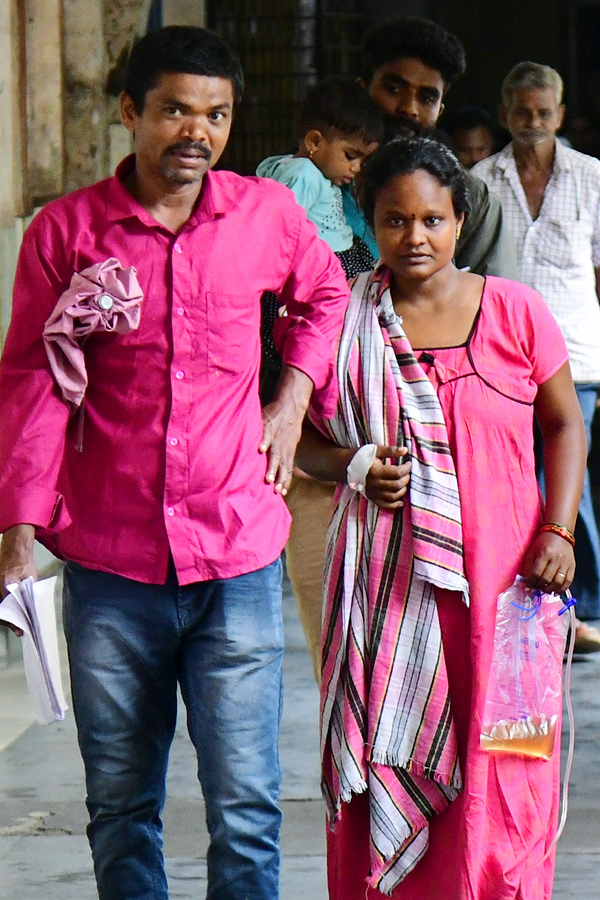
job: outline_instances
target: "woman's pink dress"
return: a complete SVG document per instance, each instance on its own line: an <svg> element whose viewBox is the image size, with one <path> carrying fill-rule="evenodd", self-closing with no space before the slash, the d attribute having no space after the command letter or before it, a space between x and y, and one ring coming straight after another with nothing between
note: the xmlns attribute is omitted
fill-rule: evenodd
<svg viewBox="0 0 600 900"><path fill-rule="evenodd" d="M556 830L560 783L558 747L550 761L484 752L479 747L480 725L491 658L497 596L511 584L540 522L541 508L534 467L533 438L533 403L538 388L567 362L567 350L555 321L540 297L526 286L490 276L486 281L479 313L466 346L414 352L437 391L445 417L460 490L466 571L471 593L470 610L451 592L436 593L464 784L462 795L430 823L430 845L425 856L394 891L393 900L551 900L554 856L539 865ZM328 875L331 900L374 900L385 895L365 885L369 863L368 797L361 794L342 806L341 818L328 834Z"/></svg>

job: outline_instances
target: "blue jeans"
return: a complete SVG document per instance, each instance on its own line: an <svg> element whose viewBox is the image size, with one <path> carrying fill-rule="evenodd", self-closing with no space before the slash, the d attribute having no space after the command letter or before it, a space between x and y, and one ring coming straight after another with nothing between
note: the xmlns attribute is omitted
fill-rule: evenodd
<svg viewBox="0 0 600 900"><path fill-rule="evenodd" d="M67 563L64 612L78 740L86 771L87 804L90 816L88 830L100 900L166 900L168 893L163 861L161 811L164 805L167 762L176 722L176 689L179 682L186 707L188 731L197 752L199 777L205 800L210 843L207 856L209 900L275 900L279 896L280 770L278 753L283 645L281 605L281 564L279 560L262 569L239 577L180 586L172 573L166 585L149 585Z"/></svg>
<svg viewBox="0 0 600 900"><path fill-rule="evenodd" d="M589 474L586 468L582 496L575 528L576 545L575 550L576 574L570 590L578 602L575 611L577 617L583 619L600 618L600 539L593 506ZM591 448L591 430L595 412L599 384L576 383L575 388L584 419L587 440L588 456ZM543 467L543 441L539 429L536 425L536 463L540 488L545 497L545 481Z"/></svg>
<svg viewBox="0 0 600 900"><path fill-rule="evenodd" d="M578 600L575 612L579 618L591 619L600 617L600 539L592 501L591 487L588 471L586 470L583 493L575 530L576 546L575 550L576 566L575 578L571 589L574 597ZM598 393L598 385L580 383L575 385L585 424L588 449L588 455L591 445L591 430L595 412Z"/></svg>

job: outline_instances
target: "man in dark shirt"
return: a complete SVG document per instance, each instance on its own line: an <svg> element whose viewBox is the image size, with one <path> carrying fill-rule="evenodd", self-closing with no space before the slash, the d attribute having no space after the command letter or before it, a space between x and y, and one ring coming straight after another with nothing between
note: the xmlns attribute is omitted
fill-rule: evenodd
<svg viewBox="0 0 600 900"><path fill-rule="evenodd" d="M435 137L434 129L444 108L443 100L449 88L464 72L466 65L464 50L458 38L435 23L426 19L399 17L380 21L366 33L363 44L363 71L361 81L383 115L387 140L417 134ZM481 180L468 174L470 209L456 249L456 265L480 274L517 278L517 265L514 244L504 221L500 202ZM362 214L351 191L347 188L344 192L344 209L348 222L376 256L377 252L373 235Z"/></svg>

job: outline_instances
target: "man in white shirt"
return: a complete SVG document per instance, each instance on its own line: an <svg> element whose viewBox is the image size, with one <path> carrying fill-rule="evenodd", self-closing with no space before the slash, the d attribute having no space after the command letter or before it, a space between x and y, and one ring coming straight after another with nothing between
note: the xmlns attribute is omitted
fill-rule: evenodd
<svg viewBox="0 0 600 900"><path fill-rule="evenodd" d="M479 163L472 169L500 198L507 223L512 232L517 248L520 280L539 291L558 321L568 346L572 372L586 424L588 445L600 382L600 309L597 286L600 269L600 161L566 147L555 138L562 124L565 110L562 101L563 84L559 74L548 66L523 61L512 69L502 85L501 121L512 135L512 142L500 152ZM587 477L576 530L577 573L572 592L579 599L578 614L584 618L600 618L600 542L593 509L589 481ZM583 625L579 636L582 650L587 636L591 649L600 650L600 632Z"/></svg>

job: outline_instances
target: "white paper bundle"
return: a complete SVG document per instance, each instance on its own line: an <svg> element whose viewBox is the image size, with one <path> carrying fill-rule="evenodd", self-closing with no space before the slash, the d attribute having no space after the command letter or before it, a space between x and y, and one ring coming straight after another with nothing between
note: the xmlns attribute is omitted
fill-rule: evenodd
<svg viewBox="0 0 600 900"><path fill-rule="evenodd" d="M30 577L19 583L8 585L9 593L0 605L0 619L15 626L23 631L22 644L25 673L37 720L41 724L48 724L56 720L62 720L67 707L62 686L54 602L54 591L56 576L36 582Z"/></svg>

